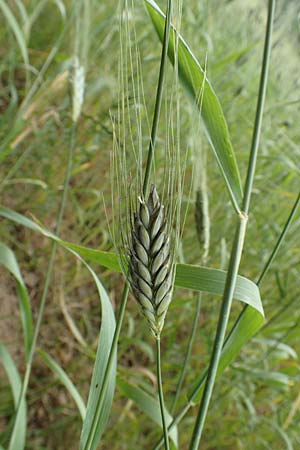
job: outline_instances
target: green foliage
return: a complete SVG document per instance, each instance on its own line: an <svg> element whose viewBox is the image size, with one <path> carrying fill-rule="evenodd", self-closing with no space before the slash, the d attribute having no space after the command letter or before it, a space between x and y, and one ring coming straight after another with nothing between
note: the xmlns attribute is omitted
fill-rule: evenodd
<svg viewBox="0 0 300 450"><path fill-rule="evenodd" d="M133 400L140 409L142 411L155 423L162 427L162 422L159 404L157 399L150 395L149 393L133 384L129 383L125 380L120 378L118 381L118 386L127 398ZM175 426L170 433L170 436L177 449L178 446L178 434L177 429ZM166 410L166 420L168 426L172 421L172 416Z"/></svg>
<svg viewBox="0 0 300 450"><path fill-rule="evenodd" d="M0 384L0 421L7 428L0 436L1 448L7 448L20 393L24 366L31 344L35 318L38 311L52 241L59 245L38 342L43 356L33 360L27 399L29 408L27 424L25 403L21 403L16 441L10 444L11 450L26 447L34 449L52 449L78 448L85 399L90 395L85 435L89 432L97 405L97 377L101 381L114 327L114 314L118 317L123 279L108 225L115 213L114 206L120 199L111 197L110 153L112 146L112 123L118 120L117 93L119 37L117 2L66 2L60 1L0 2L0 49L1 201L2 207L0 262L5 269L1 273L1 319L0 324L1 358L13 395L5 382ZM299 296L299 216L296 210L271 267L258 288L252 280L258 280L284 226L299 189L299 143L297 77L299 71L297 1L278 3L274 51L265 117L250 217L240 273L234 296L247 305L234 302L229 331L222 353L215 393L205 430L204 450L215 448L299 448L299 372L298 349L300 314L297 300ZM203 292L200 319L186 377L173 419L184 411L171 433L180 448L188 448L195 412L193 406L201 397L227 269L233 229L233 215L219 174L220 168L235 208L239 209L242 192L239 173L246 173L259 74L265 16L265 4L256 1L248 5L243 0L198 2L183 2L182 17L175 25L187 42L179 39L180 75L185 89L175 87L172 69L169 65L157 137L155 170L160 181L164 149L168 98L172 97L181 106L180 149L186 157L186 179L191 180L191 166L199 159L193 148L205 152L211 145L213 156L208 153L207 168L211 226L211 248L207 267L199 267L200 253L195 241L194 203L188 186L182 197L183 206L189 205L180 250L182 261L177 266L175 295L169 311L162 343L162 367L167 410L171 404L187 345L196 302L193 290ZM104 414L97 422L92 445L95 449L100 438L113 450L124 448L152 448L162 436L153 365L153 352L146 322L139 316L135 303L129 300L120 334L117 357L120 376L114 395L115 359ZM131 75L142 78L147 112L142 104L139 111L145 128L153 112L154 86L160 54L159 40L143 4L128 4L129 18L136 26L137 45L141 71L129 67L124 81L133 95ZM61 197L70 136L71 107L68 73L75 48L86 71L85 101L78 124L70 190L59 239L55 233L57 210ZM155 3L147 0L147 9L161 37L163 20ZM92 383L90 387L99 334L105 322L112 327L100 338ZM168 54L172 59L177 36L173 32ZM135 169L133 155L128 160L128 180ZM198 129L201 112L207 140ZM127 135L129 142L138 131L133 127ZM191 108L186 89L199 109ZM61 297L74 328L69 327ZM84 341L78 340L74 329L78 330ZM142 140L140 146L147 148L148 142ZM108 310L109 320L102 319Z"/></svg>
<svg viewBox="0 0 300 450"><path fill-rule="evenodd" d="M21 273L15 256L11 249L4 244L0 242L0 263L15 277L17 284L18 295L21 315L23 330L24 333L25 349L26 356L28 356L29 352L32 342L32 329L33 331L32 316L30 298L24 281Z"/></svg>
<svg viewBox="0 0 300 450"><path fill-rule="evenodd" d="M14 362L10 354L4 344L0 344L0 360L4 368L12 390L14 402L15 409L16 411L19 407L20 413L16 422L16 426L18 430L18 433L14 434L13 438L10 442L8 449L11 450L23 450L25 446L26 433L27 429L27 407L25 399L19 405L19 398L21 391L22 383L20 375Z"/></svg>
<svg viewBox="0 0 300 450"><path fill-rule="evenodd" d="M204 123L208 139L219 165L220 170L224 178L230 197L235 208L238 212L242 197L242 189L240 177L235 155L233 150L225 117L223 113L221 105L204 71L186 43L180 35L178 36L173 27L169 47L169 55L173 65L175 61L175 53L178 52L178 63L179 75L199 110ZM165 20L163 14L153 0L145 0L147 8L160 39L162 40Z"/></svg>
<svg viewBox="0 0 300 450"><path fill-rule="evenodd" d="M47 353L40 349L39 354L43 359L47 365L53 372L54 374L59 380L66 388L76 404L81 416L82 420L84 421L86 414L86 407L82 398L80 394L75 386L69 377L66 373L54 359Z"/></svg>

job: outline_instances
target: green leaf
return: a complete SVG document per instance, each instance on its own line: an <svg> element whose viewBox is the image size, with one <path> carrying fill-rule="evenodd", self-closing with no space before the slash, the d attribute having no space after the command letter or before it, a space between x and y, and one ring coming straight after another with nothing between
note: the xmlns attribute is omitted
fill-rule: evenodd
<svg viewBox="0 0 300 450"><path fill-rule="evenodd" d="M15 408L17 408L22 386L21 378L10 354L4 345L0 343L0 360L4 368L11 386ZM14 439L10 441L9 450L23 450L25 446L26 430L26 426L27 418L26 420L27 411L26 404L25 400L20 403L20 412L17 421L16 426L18 430L18 433L14 435Z"/></svg>
<svg viewBox="0 0 300 450"><path fill-rule="evenodd" d="M0 215L40 233L52 239L65 248L81 260L92 276L97 287L101 304L101 326L97 351L90 388L86 414L83 426L80 444L80 448L84 446L92 424L104 375L114 333L115 327L115 321L114 312L108 296L100 280L92 269L75 250L76 246L72 244L65 243L53 234L24 216L8 209L0 207ZM107 423L111 408L114 394L116 375L116 360L117 356L115 353L109 376L109 382L104 397L104 406L101 411L92 443L91 450L96 449L98 445ZM111 253L106 260L111 261ZM106 261L105 253L102 260ZM82 252L85 253L86 249L84 247ZM79 245L78 249L82 249Z"/></svg>
<svg viewBox="0 0 300 450"><path fill-rule="evenodd" d="M175 286L219 295L223 295L226 277L226 271L193 265L177 264L176 267ZM31 229L37 231L54 240L59 244L80 256L90 262L96 263L113 270L121 272L121 269L118 256L114 253L101 251L66 242L62 240L44 228L24 216L4 207L0 207L0 215L14 221ZM250 280L239 275L238 277L234 295L235 298L251 306L257 310L262 317L264 314L259 291L257 285Z"/></svg>
<svg viewBox="0 0 300 450"><path fill-rule="evenodd" d="M235 292L235 297L247 304L243 310L227 338L223 348L222 354L217 373L218 378L225 369L236 357L241 349L250 338L253 337L260 328L264 320L264 315L258 287L251 281L239 275ZM226 272L216 269L211 269L203 267L178 264L176 270L175 285L179 287L185 287L191 289L221 295L225 285ZM118 256L112 253L103 252L89 249L62 241L56 236L27 218L6 208L0 207L0 215L41 233L53 239L61 245L78 255L82 255L90 261L103 265L108 268L120 270ZM190 402L198 402L204 385L206 372L203 373L196 382L194 388L189 396ZM97 390L94 385L91 390L92 393Z"/></svg>
<svg viewBox="0 0 300 450"><path fill-rule="evenodd" d="M223 295L227 272L219 269L213 269L205 267L183 264L176 264L176 270L175 285L181 287L214 294ZM234 295L235 298L253 307L263 316L264 316L263 306L262 305L258 286L250 280L242 276L238 275Z"/></svg>
<svg viewBox="0 0 300 450"><path fill-rule="evenodd" d="M90 267L89 269L97 286L101 301L102 313L100 334L96 357L89 393L86 416L83 425L80 443L80 450L85 449L90 435L101 389L107 364L116 324L114 314L110 300L104 288L94 271ZM95 433L92 437L91 445L89 446L89 450L96 450L106 426L109 416L113 400L116 380L116 369L117 353L115 352L113 356L113 363L108 374L109 379L104 398L103 408L101 409ZM88 265L83 261L86 266Z"/></svg>
<svg viewBox="0 0 300 450"><path fill-rule="evenodd" d="M288 388L292 383L291 378L287 374L280 372L260 370L261 369L255 369L251 367L245 366L234 366L234 370L250 375L252 380L258 379L258 380L263 382L266 386L279 387Z"/></svg>
<svg viewBox="0 0 300 450"><path fill-rule="evenodd" d="M24 333L25 347L25 351L27 358L29 353L31 345L33 332L32 315L30 300L27 290L26 286L23 279L15 256L11 249L4 244L0 242L0 263L15 277L17 284L17 289L19 301L21 315L21 319Z"/></svg>
<svg viewBox="0 0 300 450"><path fill-rule="evenodd" d="M38 352L43 359L47 365L57 377L59 380L66 388L76 404L80 413L83 421L86 415L86 407L82 398L80 394L75 386L66 373L52 357L48 354L42 350L38 350Z"/></svg>
<svg viewBox="0 0 300 450"><path fill-rule="evenodd" d="M238 355L242 347L246 344L249 339L254 336L261 327L264 321L264 316L256 309L248 305L247 304L241 313L233 328L227 337L223 347L222 353L218 367L217 374L217 379ZM190 401L196 403L200 401L203 389L207 371L204 371L195 382L189 396Z"/></svg>
<svg viewBox="0 0 300 450"><path fill-rule="evenodd" d="M19 46L24 62L26 66L29 66L29 61L26 42L24 34L17 21L6 1L0 0L0 8L2 12L6 19L9 26L12 30L15 36Z"/></svg>
<svg viewBox="0 0 300 450"><path fill-rule="evenodd" d="M177 51L177 39L178 37L178 62L179 76L182 82L192 97L200 112L203 120L207 137L218 163L226 184L230 197L235 208L238 212L242 197L242 188L240 176L235 156L231 142L227 123L219 100L215 93L211 84L207 78L205 72L182 37L177 33L176 29L172 27L169 44L168 53L170 60L174 65L174 56ZM156 3L152 0L145 0L146 6L161 43L163 39L165 21L165 16Z"/></svg>
<svg viewBox="0 0 300 450"><path fill-rule="evenodd" d="M155 398L139 387L125 381L124 379L118 378L117 381L118 386L124 394L127 397L135 402L140 409L151 419L158 425L162 427L161 413L158 398ZM171 431L170 436L177 449L178 447L178 435L176 426ZM167 426L172 422L172 417L167 410L165 411Z"/></svg>

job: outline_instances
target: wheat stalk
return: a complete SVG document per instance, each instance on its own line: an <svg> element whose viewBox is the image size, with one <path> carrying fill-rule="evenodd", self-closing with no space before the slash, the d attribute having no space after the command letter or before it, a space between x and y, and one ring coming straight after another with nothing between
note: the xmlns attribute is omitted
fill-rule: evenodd
<svg viewBox="0 0 300 450"><path fill-rule="evenodd" d="M172 256L170 250L170 238L168 230L166 213L164 205L161 203L155 186L152 184L147 202L140 197L137 211L133 216L133 220L131 238L129 245L129 281L134 295L141 307L144 315L149 322L150 328L155 337L159 337L163 327L166 314L172 297L173 277L173 271Z"/></svg>

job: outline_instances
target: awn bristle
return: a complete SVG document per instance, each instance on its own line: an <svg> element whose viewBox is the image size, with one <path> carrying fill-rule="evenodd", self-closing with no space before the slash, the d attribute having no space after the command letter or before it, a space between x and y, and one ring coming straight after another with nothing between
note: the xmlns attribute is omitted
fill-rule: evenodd
<svg viewBox="0 0 300 450"><path fill-rule="evenodd" d="M172 297L173 281L173 271L172 258L170 252L170 241L164 205L161 204L156 188L152 184L147 203L144 199L139 198L139 206L138 211L134 215L134 219L129 254L130 258L129 269L129 276L130 282L134 295L150 325L151 330L156 338L159 336L162 330L168 307Z"/></svg>

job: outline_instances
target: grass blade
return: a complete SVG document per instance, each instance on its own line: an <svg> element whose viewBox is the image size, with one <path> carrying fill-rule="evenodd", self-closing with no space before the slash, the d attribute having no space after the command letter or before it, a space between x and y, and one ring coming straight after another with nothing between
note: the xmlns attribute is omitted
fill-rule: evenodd
<svg viewBox="0 0 300 450"><path fill-rule="evenodd" d="M0 360L4 368L10 383L12 391L14 403L15 407L17 407L22 385L21 379L17 369L13 360L10 354L4 345L0 343ZM9 450L23 450L25 446L26 430L26 414L27 416L26 407L26 403L27 402L23 401L20 406L20 412L18 416L18 423L17 421L18 432L15 436L14 440L10 442Z"/></svg>
<svg viewBox="0 0 300 450"><path fill-rule="evenodd" d="M176 269L175 285L179 287L184 287L189 289L221 295L223 294L226 280L227 272L219 269L213 269L205 267L182 264L177 264ZM263 307L261 301L259 289L255 283L245 277L238 275L233 297L253 307L264 317Z"/></svg>
<svg viewBox="0 0 300 450"><path fill-rule="evenodd" d="M127 382L124 379L118 378L117 382L118 386L126 397L134 401L140 409L142 411L154 422L162 428L162 422L160 408L159 404L158 399L152 396L144 390L137 386ZM170 434L170 437L177 449L178 447L178 436L177 429L175 426ZM165 414L167 425L169 425L172 421L172 417L166 409Z"/></svg>
<svg viewBox="0 0 300 450"><path fill-rule="evenodd" d="M42 234L54 240L60 245L87 261L99 264L112 270L121 272L118 257L115 253L96 250L71 243L62 240L46 229L24 216L4 207L0 207L0 216L4 217ZM227 272L222 270L192 265L182 264L176 264L175 286L219 295L223 294ZM258 311L261 316L264 316L259 289L255 283L245 277L238 275L234 295L235 298L249 305Z"/></svg>
<svg viewBox="0 0 300 450"><path fill-rule="evenodd" d="M205 127L207 137L214 153L225 181L231 199L236 211L239 211L242 198L242 188L240 176L233 148L231 142L227 123L219 100L199 63L186 43L179 34L178 55L179 77L189 92L200 111ZM162 42L165 20L165 16L153 0L145 0L146 6L157 33ZM172 27L168 52L170 60L174 65L174 54L176 46L177 33L174 27Z"/></svg>
<svg viewBox="0 0 300 450"><path fill-rule="evenodd" d="M17 21L11 10L8 5L4 0L0 0L0 8L15 36L19 46L25 65L28 67L29 63L29 61L26 42L24 34Z"/></svg>
<svg viewBox="0 0 300 450"><path fill-rule="evenodd" d="M115 321L114 312L108 296L100 280L92 269L73 248L63 244L61 240L51 233L46 231L43 233L43 228L24 216L16 213L14 211L0 208L0 214L22 225L46 235L65 248L81 260L92 276L97 287L101 304L102 317L99 341L88 400L86 417L84 421L80 449L85 444L91 428L97 407L98 397L103 379L113 337L115 328ZM109 381L104 396L104 405L100 412L96 425L95 432L90 449L96 449L109 417L114 393L116 373L116 352L113 357L113 363L109 375ZM14 433L14 437L18 435L18 433Z"/></svg>
<svg viewBox="0 0 300 450"><path fill-rule="evenodd" d="M51 356L42 350L38 350L38 352L43 359L47 365L58 378L59 380L66 388L76 404L80 413L83 421L86 415L86 407L84 402L82 398L77 389L67 374Z"/></svg>
<svg viewBox="0 0 300 450"><path fill-rule="evenodd" d="M261 327L264 321L264 317L256 310L250 306L246 306L235 324L235 326L231 331L226 340L223 347L219 365L218 367L216 380L217 380L224 371L226 367L228 367L238 354L247 341L251 339ZM204 372L195 383L193 389L191 390L190 397L194 403L200 401L203 389L207 371Z"/></svg>
<svg viewBox="0 0 300 450"><path fill-rule="evenodd" d="M25 345L25 349L26 357L28 357L32 341L33 330L32 317L32 313L31 309L30 298L28 294L26 286L21 273L15 256L11 249L4 244L0 242L0 262L15 278L17 282L17 289L19 301L20 308L21 318L24 334Z"/></svg>
<svg viewBox="0 0 300 450"><path fill-rule="evenodd" d="M234 296L240 300L247 304L225 342L222 352L217 374L217 379L225 369L235 358L241 349L250 338L255 335L262 325L264 319L264 315L258 287L251 281L244 277L238 276ZM26 217L6 208L0 207L0 215L51 238L77 256L102 265L109 268L120 270L117 255L113 253L103 252L69 243L61 240L55 235ZM226 275L225 271L203 267L178 264L176 273L175 284L177 286L221 295L224 289ZM201 395L206 374L205 372L196 383L194 388L190 395L188 403L169 427L169 429L179 422L193 403L197 402L199 396ZM96 371L95 370L91 387L90 396L97 393ZM82 260L95 279L96 275L84 260ZM100 438L104 429L103 424L106 420L103 420L99 433ZM113 315L111 305L104 301L106 305ZM86 428L90 427L92 413L89 418L89 422L85 426ZM95 409L95 399L91 405L90 410ZM115 380L115 368L110 379ZM106 409L102 408L109 415L110 406ZM114 330L114 325L110 331L112 337ZM110 392L113 392L113 386L110 386ZM99 345L97 355L101 346ZM107 349L106 344L103 349Z"/></svg>
<svg viewBox="0 0 300 450"><path fill-rule="evenodd" d="M246 305L226 339L223 347L217 371L216 378L217 379L221 376L225 369L232 363L246 343L256 334L261 327L264 321L264 317L255 309L248 305ZM204 388L204 384L206 380L207 370L205 370L198 378L195 382L189 394L187 403L184 407L178 414L174 420L169 426L169 432L177 425L178 425L191 407L200 401ZM163 438L162 438L152 450L157 450L162 447L163 443Z"/></svg>
<svg viewBox="0 0 300 450"><path fill-rule="evenodd" d="M80 449L84 449L95 450L98 446L102 435L105 429L111 409L114 393L116 377L116 367L117 355L115 351L113 357L113 362L110 369L108 382L104 397L103 406L99 411L99 404L98 400L101 392L101 386L104 382L105 374L115 329L116 326L114 312L109 298L102 284L93 270L84 262L85 265L89 270L96 284L101 302L102 317L98 348L90 387L86 416L83 425L80 443Z"/></svg>

